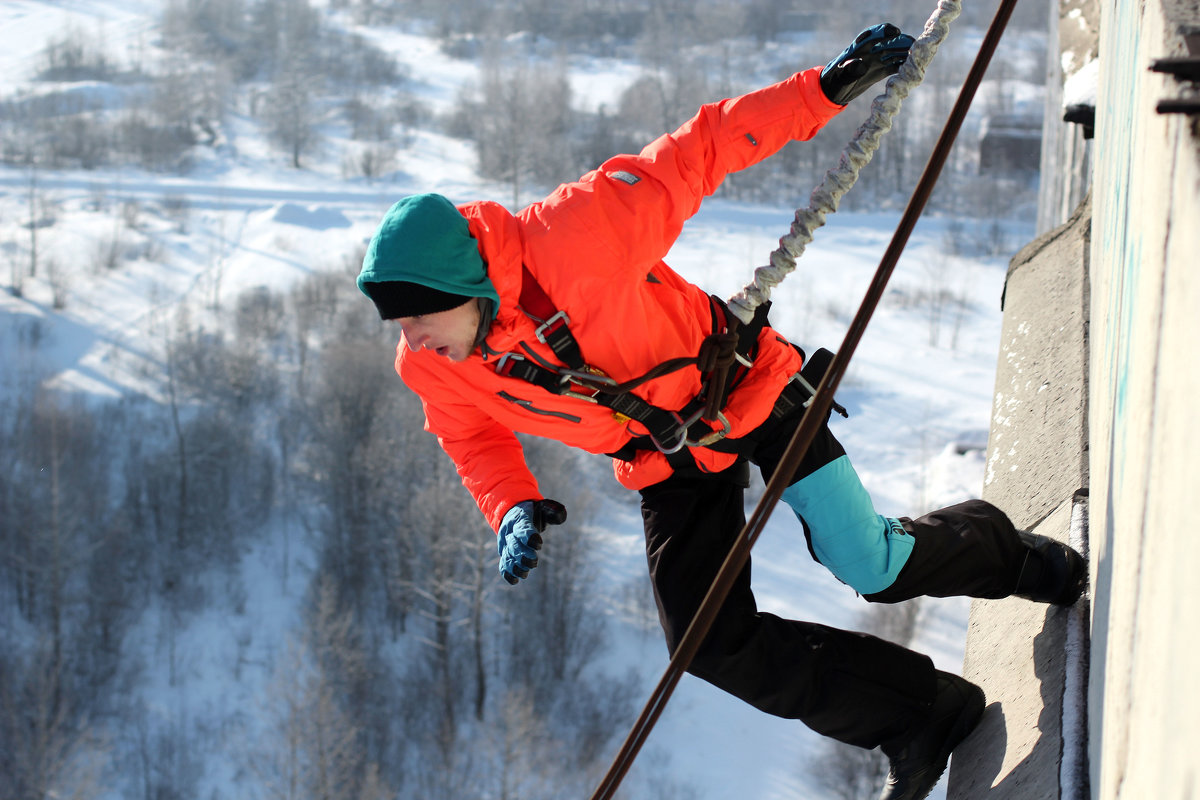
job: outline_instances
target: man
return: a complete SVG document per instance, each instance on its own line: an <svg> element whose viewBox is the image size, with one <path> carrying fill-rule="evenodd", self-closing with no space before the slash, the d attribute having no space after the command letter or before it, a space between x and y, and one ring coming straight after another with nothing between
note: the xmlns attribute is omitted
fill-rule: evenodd
<svg viewBox="0 0 1200 800"><path fill-rule="evenodd" d="M536 567L543 526L564 522L565 509L540 495L514 432L546 436L612 458L618 481L641 494L649 568L668 647L675 649L744 522L743 495L751 462L770 479L822 368L767 325L763 314L739 329L720 303L661 262L685 223L726 175L764 159L791 141L809 139L851 99L899 68L914 40L889 24L864 30L835 60L744 96L704 106L694 118L635 155L620 155L515 215L493 202L455 206L439 195L408 196L390 209L372 240L357 283L385 319L398 320L402 330L395 366L406 384L423 398L427 429L436 435L498 537L501 575L514 584ZM757 612L747 567L729 596L689 671L769 713L799 719L822 734L888 754L892 768L881 800L926 797L946 765L951 751L975 726L985 705L981 690L959 677L936 671L928 657L873 637ZM1018 531L1001 511L979 500L910 520L878 516L837 439L824 427L782 497L801 519L812 556L870 601L895 602L920 595L1025 596L1040 602L1072 604L1082 591L1085 569L1078 555L1059 544Z"/></svg>

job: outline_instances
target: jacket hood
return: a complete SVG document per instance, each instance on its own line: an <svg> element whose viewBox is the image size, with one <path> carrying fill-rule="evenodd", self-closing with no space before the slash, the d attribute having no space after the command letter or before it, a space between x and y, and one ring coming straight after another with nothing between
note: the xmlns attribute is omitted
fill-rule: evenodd
<svg viewBox="0 0 1200 800"><path fill-rule="evenodd" d="M518 219L501 204L490 201L478 201L459 206L459 211L466 218L472 238L479 243L479 251L484 255L487 277L496 293L497 302L492 307L493 321L486 338L487 347L496 352L505 352L515 347L519 340L531 337L535 324L520 311L519 303L523 277L523 258L522 235Z"/></svg>

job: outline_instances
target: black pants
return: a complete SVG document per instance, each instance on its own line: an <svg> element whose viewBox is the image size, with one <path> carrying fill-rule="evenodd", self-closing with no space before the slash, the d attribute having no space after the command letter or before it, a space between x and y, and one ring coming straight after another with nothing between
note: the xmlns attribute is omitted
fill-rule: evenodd
<svg viewBox="0 0 1200 800"><path fill-rule="evenodd" d="M903 734L926 718L935 692L935 672L930 658L879 638L807 622L784 619L757 609L751 586L751 566L747 562L688 671L770 714L800 720L819 733L869 749ZM707 475L684 469L671 478L641 490L648 562L660 618L671 653L675 650L744 523L743 485L729 474ZM970 501L912 520L901 520L917 541L907 563L889 588L865 599L893 603L921 595L1003 597L1014 590L1024 553L1010 520L998 509L982 501ZM770 480L798 418L785 418L754 432L758 442L749 457ZM825 426L790 482L799 480L845 452Z"/></svg>

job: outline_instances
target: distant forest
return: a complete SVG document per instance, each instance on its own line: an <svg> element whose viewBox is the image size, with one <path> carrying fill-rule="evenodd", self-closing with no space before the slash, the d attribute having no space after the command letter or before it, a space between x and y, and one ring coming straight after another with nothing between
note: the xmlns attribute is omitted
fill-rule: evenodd
<svg viewBox="0 0 1200 800"><path fill-rule="evenodd" d="M435 440L423 431L419 400L398 388L391 361L395 333L364 313L349 268L323 273L284 295L259 290L238 298L223 333L203 333L181 311L163 336L164 397L97 406L39 390L36 369L9 376L29 389L0 413L0 599L6 610L0 664L0 796L17 800L71 797L193 798L209 754L244 738L236 767L255 796L289 798L385 798L542 797L532 786L576 786L580 795L622 725L632 688L596 673L580 680L604 643L604 631L587 599L594 566L587 558L590 499L572 452L531 440L527 452L548 493L571 507L572 535L548 538L545 567L523 591L510 591L497 577L494 538ZM137 687L152 674L172 685L187 667L176 653L176 640L203 611L242 615L248 588L239 563L262 548L280 553L275 574L279 593L307 597L297 638L272 666L266 693L238 730L208 730L177 719L166 725ZM289 575L289 549L311 551L317 567L314 577ZM40 334L36 322L21 333L35 352ZM240 655L225 681L263 665L242 664ZM502 719L486 740L470 731ZM487 796L492 781L505 792ZM480 751L483 740L501 750Z"/></svg>
<svg viewBox="0 0 1200 800"><path fill-rule="evenodd" d="M415 129L429 128L475 142L480 176L510 183L514 206L620 152L629 152L685 121L700 104L754 88L765 64L777 64L772 79L827 61L864 26L891 19L918 33L933 5L917 0L876 4L867 19L859 8L784 0L684 2L680 0L589 0L486 2L475 0L333 0L323 9L305 0L166 0L159 43L172 57L165 63L145 57L120 61L107 52L101 33L69 29L44 45L37 67L37 80L59 87L50 91L22 91L0 99L0 162L43 169L136 165L151 170L186 174L199 151L226 143L231 112L253 118L294 168L304 168L326 143L337 140L343 175L375 180L398 168ZM939 56L926 78L928 102L899 118L877 157L884 166L864 173L860 186L846 201L852 207L892 207L903 202L919 173L972 55L955 40ZM437 117L410 91L407 70L357 30L401 26L437 37L446 53L481 65L479 84L464 87L454 113ZM775 158L727 181L720 191L737 199L793 202L830 168L863 116L859 112L837 116L814 142L788 148ZM994 173L979 181L977 155L960 146L934 205L983 217L1028 203L1036 175ZM642 73L613 108L583 111L573 97L563 67L568 56L622 58L639 65ZM1042 84L1044 53L1009 65L1001 56L989 73L994 90L981 99L985 116L1012 114L1014 83ZM1008 39L1043 41L1048 4L1019 5ZM993 9L967 3L956 27L985 26Z"/></svg>

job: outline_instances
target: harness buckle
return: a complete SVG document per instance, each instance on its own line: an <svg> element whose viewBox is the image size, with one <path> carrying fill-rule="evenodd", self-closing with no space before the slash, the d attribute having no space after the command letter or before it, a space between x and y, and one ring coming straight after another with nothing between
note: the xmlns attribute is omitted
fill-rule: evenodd
<svg viewBox="0 0 1200 800"><path fill-rule="evenodd" d="M496 373L505 376L510 375L517 362L527 361L525 357L510 351L503 353L497 361L494 369Z"/></svg>
<svg viewBox="0 0 1200 800"><path fill-rule="evenodd" d="M771 413L771 418L779 418L784 416L797 406L807 409L812 405L816 394L816 388L801 371L793 374L779 396ZM849 418L847 410L835 400L831 400L830 411L835 411L843 417ZM819 381L820 377L814 376Z"/></svg>
<svg viewBox="0 0 1200 800"><path fill-rule="evenodd" d="M798 383L808 395L807 399L801 404L803 408L808 408L812 403L815 398L816 392L816 387L811 384L801 372L796 372L789 381Z"/></svg>
<svg viewBox="0 0 1200 800"><path fill-rule="evenodd" d="M585 365L584 369L576 370L564 368L559 371L561 375L572 381L596 390L601 386L611 387L618 385L615 380L596 368Z"/></svg>
<svg viewBox="0 0 1200 800"><path fill-rule="evenodd" d="M548 344L546 337L546 332L552 329L557 330L559 326L567 326L571 322L568 316L564 311L559 310L536 329L535 334L536 338L543 344Z"/></svg>

